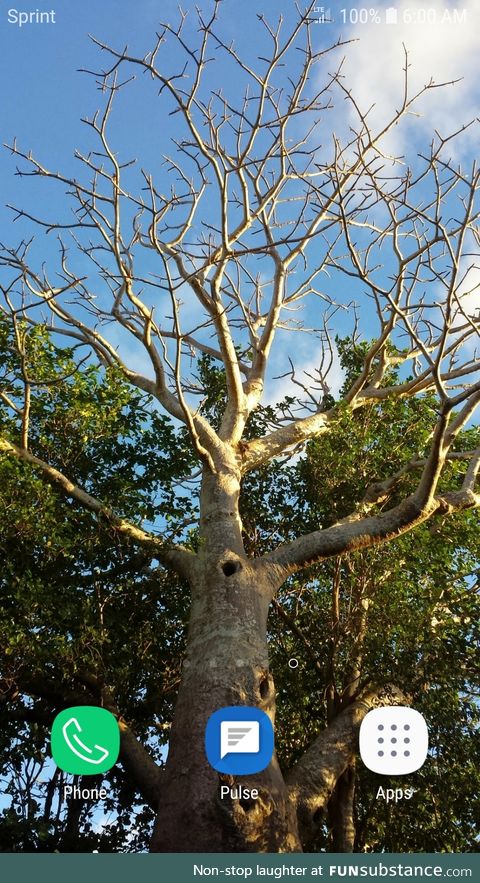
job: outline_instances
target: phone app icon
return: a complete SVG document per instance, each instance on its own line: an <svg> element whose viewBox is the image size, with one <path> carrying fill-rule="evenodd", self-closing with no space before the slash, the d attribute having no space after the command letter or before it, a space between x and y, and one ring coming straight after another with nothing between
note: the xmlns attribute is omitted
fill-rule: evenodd
<svg viewBox="0 0 480 883"><path fill-rule="evenodd" d="M384 706L368 712L361 724L359 738L359 748L362 761L369 770L382 775L402 775L412 773L419 769L426 760L428 749L428 727L422 714L414 709L406 706Z"/></svg>
<svg viewBox="0 0 480 883"><path fill-rule="evenodd" d="M51 734L51 749L53 758L58 767L66 772L78 775L95 775L109 770L117 762L120 746L120 733L117 721L113 714L105 709L94 706L77 706L65 709L54 718Z"/></svg>
<svg viewBox="0 0 480 883"><path fill-rule="evenodd" d="M230 706L218 710L209 717L205 732L205 748L208 761L213 768L220 772L232 775L248 775L260 772L269 765L274 749L274 733L271 721L267 714L258 708L245 706Z"/></svg>

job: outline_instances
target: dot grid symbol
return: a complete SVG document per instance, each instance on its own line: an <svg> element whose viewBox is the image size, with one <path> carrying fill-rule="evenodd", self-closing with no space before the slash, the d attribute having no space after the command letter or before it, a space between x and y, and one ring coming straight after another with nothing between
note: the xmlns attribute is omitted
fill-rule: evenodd
<svg viewBox="0 0 480 883"><path fill-rule="evenodd" d="M360 727L359 744L361 758L366 767L372 771L384 775L402 775L414 772L422 766L427 756L428 748L428 729L424 717L417 711L407 706L382 706L371 711L366 715Z"/></svg>

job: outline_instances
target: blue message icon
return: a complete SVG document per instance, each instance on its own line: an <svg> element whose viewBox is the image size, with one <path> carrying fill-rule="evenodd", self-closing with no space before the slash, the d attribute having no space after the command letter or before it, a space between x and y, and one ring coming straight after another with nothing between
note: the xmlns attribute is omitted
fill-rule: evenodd
<svg viewBox="0 0 480 883"><path fill-rule="evenodd" d="M230 706L215 711L208 720L205 732L205 749L207 758L211 766L219 772L232 775L250 775L262 771L269 765L274 749L274 733L271 721L267 714L256 707L240 706Z"/></svg>

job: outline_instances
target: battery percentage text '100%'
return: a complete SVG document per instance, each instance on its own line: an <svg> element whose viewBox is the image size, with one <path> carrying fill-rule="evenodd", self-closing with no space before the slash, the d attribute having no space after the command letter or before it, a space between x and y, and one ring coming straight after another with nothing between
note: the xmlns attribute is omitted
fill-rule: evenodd
<svg viewBox="0 0 480 883"><path fill-rule="evenodd" d="M418 25L453 24L467 24L467 9L463 8L457 9L441 9L429 7L422 7L398 9L394 7L390 7L384 10L371 7L352 7L351 9L340 9L340 18L343 24L380 24L384 22L388 24L395 24L400 23Z"/></svg>

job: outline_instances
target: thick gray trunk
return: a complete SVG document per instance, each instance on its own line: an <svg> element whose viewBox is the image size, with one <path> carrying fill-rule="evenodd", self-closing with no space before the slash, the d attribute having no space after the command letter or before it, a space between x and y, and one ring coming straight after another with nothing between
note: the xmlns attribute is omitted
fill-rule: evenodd
<svg viewBox="0 0 480 883"><path fill-rule="evenodd" d="M226 777L211 768L205 756L204 736L207 720L214 711L226 706L253 706L264 710L274 722L275 696L273 681L269 671L266 632L268 608L274 590L265 568L244 557L237 503L239 486L231 474L221 480L205 477L202 499L202 535L197 565L191 579L192 605L184 670L172 727L161 801L151 845L152 851L205 851L272 852L301 850L294 817L290 812L287 789L275 756L266 770L254 776L238 778L242 785L258 788L259 799L247 801L220 798L220 785L235 785L234 777Z"/></svg>
<svg viewBox="0 0 480 883"><path fill-rule="evenodd" d="M226 577L219 566L217 573L205 573L199 584L195 585L188 642L188 651L171 733L169 754L162 789L162 799L152 841L152 851L255 851L292 851L300 849L294 820L289 813L287 790L275 757L265 772L249 777L238 777L242 785L257 787L259 799L249 801L220 799L220 785L235 785L234 778L224 776L211 768L205 756L204 735L207 720L214 711L228 705L250 705L263 709L274 721L275 707L274 684L267 664L266 624L271 586L264 584L253 563L236 559L236 563L241 569Z"/></svg>
<svg viewBox="0 0 480 883"><path fill-rule="evenodd" d="M355 764L351 763L339 778L328 805L328 821L330 832L330 851L336 853L350 853L354 852L355 836L354 799L355 795Z"/></svg>
<svg viewBox="0 0 480 883"><path fill-rule="evenodd" d="M205 728L210 714L226 706L253 706L266 712L274 723L275 695L273 680L269 670L267 647L267 616L270 603L286 572L267 559L250 561L244 553L241 524L238 512L239 478L232 467L219 475L205 474L202 493L199 551L188 575L193 597L183 674L170 735L169 753L161 785L161 798L151 845L152 852L299 852L313 840L338 781L355 758L357 728L371 705L378 698L375 689L354 700L319 736L290 773L286 785L275 755L267 769L253 776L230 777L216 772L208 763L204 748ZM259 790L256 800L220 796L221 785L238 785ZM340 826L343 846L349 848L352 832L345 830L351 814L348 810ZM336 807L346 809L346 793ZM353 781L348 794L353 801Z"/></svg>

